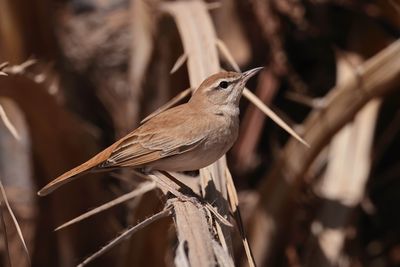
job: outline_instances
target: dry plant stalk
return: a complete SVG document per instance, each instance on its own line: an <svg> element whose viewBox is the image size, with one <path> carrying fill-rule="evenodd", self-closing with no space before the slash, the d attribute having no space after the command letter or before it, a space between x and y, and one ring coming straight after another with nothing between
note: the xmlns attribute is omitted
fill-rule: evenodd
<svg viewBox="0 0 400 267"><path fill-rule="evenodd" d="M115 199L95 208L89 211L84 213L77 217L63 224L55 229L55 231L57 231L76 223L86 219L94 215L99 213L130 200L134 198L138 197L154 189L156 184L153 182L144 182L140 184L135 189Z"/></svg>
<svg viewBox="0 0 400 267"><path fill-rule="evenodd" d="M346 236L346 229L352 209L357 206L361 202L365 192L365 186L368 178L370 167L370 155L376 119L379 108L380 100L372 100L358 113L354 121L348 124L339 131L332 140L329 150L329 162L327 170L323 179L317 190L319 197L322 198L322 207L317 217L312 223L313 234L316 240L306 247L305 260L311 266L321 266L325 260L334 265L336 265L343 260L343 249Z"/></svg>
<svg viewBox="0 0 400 267"><path fill-rule="evenodd" d="M33 181L31 175L32 170L30 160L30 139L26 123L22 112L16 104L10 99L0 98L0 105L2 116L0 122L0 193L0 209L6 208L7 212L2 211L2 215L5 229L4 236L4 240L8 249L11 266L29 266L31 263L28 251L33 247L33 242L35 225L34 221L36 214L35 197Z"/></svg>
<svg viewBox="0 0 400 267"><path fill-rule="evenodd" d="M141 0L131 0L131 7L130 11L131 15L131 33L133 37L131 47L131 55L129 77L131 87L131 91L130 104L132 106L140 107L140 103L138 102L143 94L142 89L144 78L150 61L154 46L153 37L156 25L156 22L152 8L155 1ZM136 117L135 119L136 125L139 121L139 110L136 110Z"/></svg>
<svg viewBox="0 0 400 267"><path fill-rule="evenodd" d="M371 165L371 153L376 121L380 105L380 101L376 99L369 102L355 117L354 121L349 123L340 130L332 139L328 147L328 165L325 173L322 179L318 184L315 190L321 200L321 207L319 212L311 225L312 232L313 236L306 247L304 254L304 259L307 265L314 266L321 266L326 264L326 261L335 266L346 260L343 254L343 249L346 236L346 228L349 222L349 217L352 211L361 201L365 192L365 186L368 178ZM354 75L352 67L344 58L338 57L337 64L338 68L337 84L340 84L348 78Z"/></svg>
<svg viewBox="0 0 400 267"><path fill-rule="evenodd" d="M0 66L0 75L7 76L7 73L3 71L4 69L8 64L8 62L3 62L5 63L1 63Z"/></svg>
<svg viewBox="0 0 400 267"><path fill-rule="evenodd" d="M219 71L220 69L217 50L215 45L217 39L206 5L201 1L188 1L190 2L176 1L178 2L163 3L162 9L173 16L177 25L182 41L184 49L184 53L187 54L187 66L189 74L190 86L196 89L204 79L210 75ZM182 203L176 202L175 211L176 224L178 235L178 239L181 244L187 242L189 255L187 256L191 266L213 266L215 262L210 262L219 251L232 255L230 233L226 226L220 225L221 231L217 231L212 222L207 220L207 215L203 210L199 210L193 203L189 202ZM200 181L201 191L203 195L207 199L214 201L215 205L220 208L219 212L224 216L228 215L226 181L225 173L220 171L226 169L226 160L224 156L219 161L204 169L200 170ZM213 238L213 234L209 229L214 229L220 244L225 244L224 250L212 250L213 246L212 242ZM196 229L203 229L200 235L194 234L188 225L196 225ZM203 251L199 256L196 251ZM176 260L176 262L182 262L182 260ZM217 191L210 191L211 188ZM218 225L219 221L214 223Z"/></svg>
<svg viewBox="0 0 400 267"><path fill-rule="evenodd" d="M282 152L282 157L269 174L265 184L261 187L261 196L257 210L253 217L253 245L256 249L255 254L258 263L264 263L267 258L272 256L273 248L277 249L279 243L285 242L281 236L285 236L282 231L286 228L284 222L288 223L287 216L293 212L293 197L296 192L295 184L299 183L313 161L336 132L353 118L360 109L373 98L382 96L394 89L400 78L400 60L397 56L400 52L400 41L396 41L360 66L356 70L357 75L332 89L324 99L325 107L321 109L313 111L306 120L304 124L304 138L310 143L311 149L306 149L301 146L292 138L287 144ZM279 236L279 240L275 239Z"/></svg>
<svg viewBox="0 0 400 267"><path fill-rule="evenodd" d="M155 214L134 226L129 228L95 253L90 256L77 266L78 267L82 267L86 265L105 253L115 246L119 244L132 235L136 232L142 229L152 223L162 218L166 217L170 214L172 210L172 206L171 205L167 205L164 210L161 211Z"/></svg>
<svg viewBox="0 0 400 267"><path fill-rule="evenodd" d="M7 129L8 129L15 139L20 140L20 137L17 131L14 126L10 121L3 107L0 104L0 117Z"/></svg>

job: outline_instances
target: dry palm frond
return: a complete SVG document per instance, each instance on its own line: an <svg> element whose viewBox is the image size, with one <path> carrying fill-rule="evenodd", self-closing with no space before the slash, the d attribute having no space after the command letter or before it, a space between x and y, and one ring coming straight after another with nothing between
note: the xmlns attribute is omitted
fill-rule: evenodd
<svg viewBox="0 0 400 267"><path fill-rule="evenodd" d="M3 71L9 74L24 74L28 68L37 63L37 60L35 59L29 59L20 64L16 65L8 65L8 62L7 65L3 66ZM1 67L0 69L1 71Z"/></svg>
<svg viewBox="0 0 400 267"><path fill-rule="evenodd" d="M311 146L302 138L289 126L277 115L270 109L255 95L249 90L246 87L244 91L243 90L243 95L247 98L263 112L282 128L297 140L307 147L309 148Z"/></svg>
<svg viewBox="0 0 400 267"><path fill-rule="evenodd" d="M178 1L174 2L163 3L161 7L163 11L173 16L177 26L183 45L184 53L188 55L187 63L190 85L193 88L197 88L204 79L220 70L216 45L217 40L213 25L208 13L207 6L201 1ZM187 241L188 249L188 259L192 266L209 266L211 259L214 259L211 240L212 240L212 231L217 233L216 237L221 244L229 244L226 249L230 250L231 246L231 239L229 231L224 225L222 231L218 231L212 224L207 227L202 223L207 223L204 212L195 208L196 206L189 203L183 203L176 206L175 215L178 238L181 242ZM226 160L224 156L217 162L206 168L200 170L200 185L203 196L207 193L207 197L213 199L215 205L219 207L222 217L229 211L226 204L227 199L226 180L225 174L220 172L226 165ZM185 226L188 219L195 219L199 224L199 229L202 229L202 235L197 235L188 230ZM217 194L209 190L210 186L221 192ZM201 255L195 251L203 251Z"/></svg>
<svg viewBox="0 0 400 267"><path fill-rule="evenodd" d="M11 98L2 97L0 100L0 106L2 113L7 114L7 118L4 124L0 118L0 163L1 167L0 172L0 195L1 206L8 209L4 209L6 216L6 224L11 256L11 265L25 266L30 263L29 255L25 256L33 245L33 234L35 223L35 208L33 196L34 188L31 173L30 155L31 149L30 137L23 112L15 102ZM14 136L18 132L18 139Z"/></svg>
<svg viewBox="0 0 400 267"><path fill-rule="evenodd" d="M158 1L136 0L131 1L131 31L132 35L131 54L129 77L131 90L130 93L129 105L131 106L140 107L140 100L143 93L143 84L148 67L150 63L151 57L154 47L154 42L153 38L156 30L155 8L153 7L153 3ZM135 123L139 123L139 109L135 113L136 117L135 119Z"/></svg>
<svg viewBox="0 0 400 267"><path fill-rule="evenodd" d="M0 66L0 75L7 76L7 73L3 71L5 67L10 63L7 62L3 62L5 63L1 63Z"/></svg>
<svg viewBox="0 0 400 267"><path fill-rule="evenodd" d="M261 189L261 197L258 204L259 207L253 217L255 228L269 221L270 227L264 227L264 232L251 235L259 246L260 250L266 251L278 241L273 238L280 235L276 227L282 227L282 223L287 222L284 217L292 212L294 206L291 199L293 187L304 175L314 160L334 134L350 121L361 108L372 99L383 95L395 89L400 77L400 61L397 56L400 52L400 40L393 43L361 65L357 67L358 76L347 80L333 88L324 99L326 106L321 110L313 110L304 123L304 135L312 147L306 150L291 139L286 145L283 151L281 160L275 164ZM255 255L261 263L265 255ZM273 229L274 235L270 234L268 240L264 239ZM277 211L286 211L280 213Z"/></svg>
<svg viewBox="0 0 400 267"><path fill-rule="evenodd" d="M55 229L55 231L57 231L76 223L81 221L101 212L102 212L115 206L130 200L134 198L142 195L154 189L155 187L155 183L153 182L143 182L143 183L139 185L136 189L117 198L104 204L85 213L63 224Z"/></svg>
<svg viewBox="0 0 400 267"><path fill-rule="evenodd" d="M246 235L242 218L239 208L239 201L235 185L234 185L232 176L228 168L226 168L227 184L228 193L230 206L232 212L238 227L239 233L241 237L243 245L248 261L250 267L254 267L255 265L254 257L253 257L249 243Z"/></svg>
<svg viewBox="0 0 400 267"><path fill-rule="evenodd" d="M186 61L188 57L189 56L185 53L183 54L179 57L178 58L172 68L170 72L170 74L172 74L176 72L179 68L183 66L183 65Z"/></svg>
<svg viewBox="0 0 400 267"><path fill-rule="evenodd" d="M8 118L4 109L1 104L0 106L0 117L7 129L8 129L15 139L20 140L20 136L19 136L18 132L14 126Z"/></svg>
<svg viewBox="0 0 400 267"><path fill-rule="evenodd" d="M319 198L319 204L320 210L311 224L311 229L314 229L312 240L306 247L306 254L310 255L307 260L308 264L313 265L318 265L323 263L318 261L323 257L327 258L330 263L337 264L344 258L343 251L346 234L345 228L346 228L353 209L360 204L365 194L366 185L370 170L372 146L378 112L380 104L380 100L372 100L355 116L354 120L342 128L332 139L329 145L328 150L327 168L322 178L318 183L315 190ZM344 82L354 74L353 70L354 66L342 63L347 63L343 57L339 57L337 61L337 84ZM335 228L328 227L329 223L334 220ZM332 202L339 202L339 206L332 205Z"/></svg>
<svg viewBox="0 0 400 267"><path fill-rule="evenodd" d="M11 267L11 258L9 244L8 236L7 232L7 228L4 216L3 207L3 205L0 205L0 213L1 219L2 231L4 238L4 244L5 250L7 257L7 266L9 266ZM0 204L2 204L1 202Z"/></svg>
<svg viewBox="0 0 400 267"><path fill-rule="evenodd" d="M227 61L236 72L241 72L241 71L238 64L237 64L232 55L229 51L229 50L225 44L222 40L218 39L216 43L217 46L222 55L224 56Z"/></svg>
<svg viewBox="0 0 400 267"><path fill-rule="evenodd" d="M8 62L4 62L0 64L0 70L2 70L7 66L10 64Z"/></svg>
<svg viewBox="0 0 400 267"><path fill-rule="evenodd" d="M214 215L217 220L226 226L232 227L232 224L222 215L209 203L203 199L199 197L192 191L190 187L186 186L184 183L180 183L172 174L164 172L158 172L156 171L153 176L152 174L148 175L156 182L160 183L160 189L167 189L167 191L175 195L179 199L183 201L190 202L194 203L198 207L207 209L210 213ZM181 193L181 189L185 191L185 194Z"/></svg>
<svg viewBox="0 0 400 267"><path fill-rule="evenodd" d="M1 202L4 202L11 217L14 225L17 231L18 235L19 238L22 244L28 260L29 264L31 262L29 253L22 231L16 218L8 201L4 187L0 178L0 186L1 196L3 201ZM4 234L6 235L7 233L5 232Z"/></svg>
<svg viewBox="0 0 400 267"><path fill-rule="evenodd" d="M287 92L285 95L287 99L296 102L314 109L322 109L325 107L325 103L323 99L324 98L313 98L300 94L296 92Z"/></svg>
<svg viewBox="0 0 400 267"><path fill-rule="evenodd" d="M216 241L214 240L212 240L214 254L216 258L216 260L217 266L224 267L231 267L235 266L232 258L227 252L227 250Z"/></svg>
<svg viewBox="0 0 400 267"><path fill-rule="evenodd" d="M110 243L103 247L95 253L90 256L77 266L78 267L82 267L86 265L92 261L105 253L111 249L115 246L119 244L123 241L129 238L131 235L147 226L152 223L162 218L166 217L170 215L172 210L172 205L167 205L166 208L141 222L134 226L129 228L126 230L121 234L110 242Z"/></svg>
<svg viewBox="0 0 400 267"><path fill-rule="evenodd" d="M210 2L206 4L208 10L212 10L220 8L222 5L220 2L216 1L217 2Z"/></svg>
<svg viewBox="0 0 400 267"><path fill-rule="evenodd" d="M370 155L376 119L379 108L379 100L373 100L366 105L356 116L354 122L348 124L339 131L332 140L329 149L329 158L327 170L317 189L318 196L324 200L320 201L320 211L312 223L312 229L320 229L313 232L314 238L318 241L306 247L310 256L307 261L314 263L325 256L331 263L336 264L340 262L343 258L343 250L346 237L346 228L352 209L360 204L365 194L365 188L369 174L371 160L369 156ZM329 222L335 220L335 228L329 228ZM340 203L340 207L329 205L336 201ZM323 264L321 262L315 264Z"/></svg>
<svg viewBox="0 0 400 267"><path fill-rule="evenodd" d="M188 56L187 62L191 87L197 88L203 79L219 70L219 65L217 57L217 46L225 53L225 57L232 62L234 62L223 43L217 39L207 15L206 9L201 1L194 1L189 4L181 2L171 3L162 7L175 18L179 32L180 32L185 52ZM217 190L221 192L222 197L214 196L217 206L221 209L227 212L227 208L223 208L228 200L228 193L229 191L227 183L228 178L225 171L226 167L226 160L224 156L222 159L207 168L200 170L202 194L205 195L210 182L214 183ZM223 246L226 251L230 250L231 243L231 238L227 231L222 229L218 224L214 227L219 241ZM247 241L247 239L243 238L250 266L255 266ZM189 257L193 261L200 266L206 264L209 257L206 250L201 250L206 254L201 256L204 262L201 265L196 257ZM183 211L181 219L179 220L179 213L176 213L178 221L184 221L187 217ZM201 243L193 242L192 249L196 249L196 246L203 247ZM191 14L187 12L189 10L196 10L196 14ZM241 236L244 237L244 231L241 227ZM205 235L203 242L209 243ZM179 229L186 229L180 228L180 224L177 224L179 237ZM241 220L237 224L242 227ZM181 209L185 212L189 210ZM191 233L186 233L190 237ZM238 65L235 69L239 70Z"/></svg>

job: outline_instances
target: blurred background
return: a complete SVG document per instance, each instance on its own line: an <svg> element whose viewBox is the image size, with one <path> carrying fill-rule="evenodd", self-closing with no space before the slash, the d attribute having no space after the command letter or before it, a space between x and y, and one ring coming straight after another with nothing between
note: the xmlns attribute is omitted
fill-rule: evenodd
<svg viewBox="0 0 400 267"><path fill-rule="evenodd" d="M260 266L400 266L400 47L400 2L395 0L221 0L205 1L216 35L226 46L241 69L266 66L262 73L248 84L248 88L307 140L312 148L308 149L293 139L246 99L242 99L240 136L226 158L237 188L244 222L255 258ZM128 174L117 172L87 176L41 199L36 194L37 190L57 176L87 159L139 125L140 120L189 86L188 71L184 65L171 75L170 71L184 50L175 22L159 8L166 0L0 0L0 64L7 75L0 76L0 177L12 209L19 223L31 256L32 266L74 266L101 247L125 228L162 209L160 194L154 191L59 232L52 231L62 223L94 207L132 190L139 183ZM172 220L167 217L138 232L131 238L93 262L90 266L172 266L176 246ZM1 205L0 266L29 266L23 247L2 196ZM232 234L235 266L247 266L238 234ZM221 55L221 67L232 71L230 60Z"/></svg>

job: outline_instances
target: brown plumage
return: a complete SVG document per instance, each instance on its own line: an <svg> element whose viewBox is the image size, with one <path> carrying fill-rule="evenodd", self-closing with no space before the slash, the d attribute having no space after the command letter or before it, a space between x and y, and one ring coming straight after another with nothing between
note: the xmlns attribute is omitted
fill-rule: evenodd
<svg viewBox="0 0 400 267"><path fill-rule="evenodd" d="M86 162L58 177L38 192L39 195L45 195L82 174L92 171L100 171L124 167L152 169L170 171L184 171L200 169L216 161L230 149L237 137L239 122L239 116L238 104L246 81L262 68L257 68L241 74L233 72L222 72L211 76L204 81L188 102L160 113L126 136L116 142Z"/></svg>

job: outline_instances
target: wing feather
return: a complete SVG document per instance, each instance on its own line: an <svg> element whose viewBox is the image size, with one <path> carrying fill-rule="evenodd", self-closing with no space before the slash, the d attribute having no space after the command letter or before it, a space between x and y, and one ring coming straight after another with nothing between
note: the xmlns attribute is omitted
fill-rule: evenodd
<svg viewBox="0 0 400 267"><path fill-rule="evenodd" d="M101 164L101 167L116 167L120 166L127 167L138 167L159 159L182 153L187 152L195 148L203 142L207 135L207 125L202 125L203 120L192 120L200 114L187 114L187 110L181 111L180 105L155 117L124 138L112 151L108 159ZM173 119L169 119L173 113ZM196 121L196 126L192 122ZM180 119L176 119L177 115Z"/></svg>

